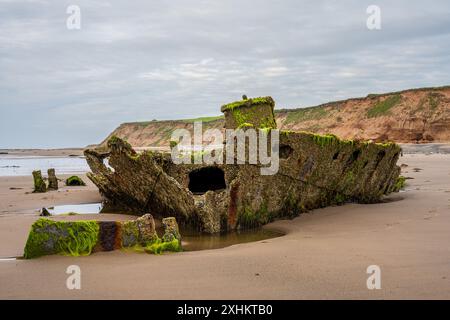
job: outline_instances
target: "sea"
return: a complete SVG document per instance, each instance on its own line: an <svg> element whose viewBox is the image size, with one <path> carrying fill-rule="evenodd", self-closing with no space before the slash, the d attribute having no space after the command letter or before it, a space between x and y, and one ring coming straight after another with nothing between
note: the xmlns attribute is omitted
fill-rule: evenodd
<svg viewBox="0 0 450 320"><path fill-rule="evenodd" d="M57 174L77 174L89 172L90 169L84 156L69 157L34 156L21 156L4 154L6 155L0 155L0 176L26 176L31 175L34 170L41 170L45 177L49 168L55 168Z"/></svg>

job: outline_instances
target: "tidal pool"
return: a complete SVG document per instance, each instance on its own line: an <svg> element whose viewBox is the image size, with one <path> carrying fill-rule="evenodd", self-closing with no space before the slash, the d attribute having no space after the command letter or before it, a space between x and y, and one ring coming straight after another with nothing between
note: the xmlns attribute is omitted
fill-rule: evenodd
<svg viewBox="0 0 450 320"><path fill-rule="evenodd" d="M200 233L192 229L180 227L180 232L182 236L182 241L183 251L195 251L222 248L237 244L259 241L279 237L285 235L282 232L268 228L259 228L216 234L213 235ZM91 203L89 204L64 205L47 208L51 215L57 215L73 213L78 214L99 214L103 208L103 203ZM161 236L164 232L159 220L155 219L158 234ZM113 212L103 213L101 214L116 213L124 213L122 212Z"/></svg>
<svg viewBox="0 0 450 320"><path fill-rule="evenodd" d="M21 257L1 257L0 260L0 262L13 261L15 261L19 258Z"/></svg>
<svg viewBox="0 0 450 320"><path fill-rule="evenodd" d="M90 203L88 204L67 205L63 205L51 207L47 208L47 209L51 215L58 215L71 213L82 214L96 214L100 213L100 212L103 207L102 203Z"/></svg>
<svg viewBox="0 0 450 320"><path fill-rule="evenodd" d="M189 233L183 233L183 230L180 231L182 235L182 243L183 251L194 251L224 248L233 245L243 243L254 242L283 236L284 233L266 228L259 228L257 229L252 229L214 235Z"/></svg>

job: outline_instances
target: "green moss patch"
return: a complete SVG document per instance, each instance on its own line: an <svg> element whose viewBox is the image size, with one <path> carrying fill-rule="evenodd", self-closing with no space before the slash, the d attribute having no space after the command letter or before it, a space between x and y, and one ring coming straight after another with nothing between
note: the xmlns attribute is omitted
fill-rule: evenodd
<svg viewBox="0 0 450 320"><path fill-rule="evenodd" d="M406 183L406 178L403 176L399 176L393 188L392 192L398 192L405 187Z"/></svg>
<svg viewBox="0 0 450 320"><path fill-rule="evenodd" d="M301 132L304 134L308 135L314 142L322 147L331 146L331 145L340 146L351 145L351 146L355 144L355 141L351 140L349 140L339 139L336 135L332 134L323 134L325 135L316 134L308 132Z"/></svg>
<svg viewBox="0 0 450 320"><path fill-rule="evenodd" d="M131 145L125 140L114 135L110 137L107 143L108 148L112 150L114 149L117 150L122 151L126 151L130 152L134 154L134 151Z"/></svg>
<svg viewBox="0 0 450 320"><path fill-rule="evenodd" d="M248 108L245 110L238 108L233 108L235 109L230 109L230 113L231 112L238 128L243 128L256 127L252 122L256 120L259 122L258 128L263 129L267 128L271 128L276 129L276 123L275 119L272 114L271 116L265 117L259 120L259 116L260 112L257 108L251 109L253 108Z"/></svg>
<svg viewBox="0 0 450 320"><path fill-rule="evenodd" d="M392 108L400 102L402 98L400 94L396 94L386 98L385 100L378 102L371 108L368 110L367 115L370 118L376 117L384 115L389 114L390 109Z"/></svg>
<svg viewBox="0 0 450 320"><path fill-rule="evenodd" d="M240 107L247 106L254 106L259 105L266 104L274 106L274 102L272 98L270 97L256 97L258 98L254 98L243 100L237 101L224 105L221 107L221 111L223 112L227 110L233 110Z"/></svg>
<svg viewBox="0 0 450 320"><path fill-rule="evenodd" d="M44 193L48 190L47 189L45 182L42 177L41 171L39 170L35 171L32 172L32 173L34 181L34 193Z"/></svg>
<svg viewBox="0 0 450 320"><path fill-rule="evenodd" d="M440 94L431 92L431 93L428 94L428 102L431 109L431 110L435 110L439 105L441 101L440 100L441 96Z"/></svg>
<svg viewBox="0 0 450 320"><path fill-rule="evenodd" d="M240 101L236 101L226 105L222 106L221 111L225 113L225 127L229 129L245 128L249 128L251 125L256 128L269 128L276 129L276 123L273 109L275 104L274 100L269 96L267 97L262 97L250 99L245 99Z"/></svg>
<svg viewBox="0 0 450 320"><path fill-rule="evenodd" d="M137 251L158 254L168 251L177 252L182 250L181 239L176 222L174 218L167 218L165 226L166 230L162 239L158 237L154 229L149 225L150 221L143 219L122 222L110 221L56 221L45 218L41 218L32 225L24 251L24 259L31 259L46 255L59 254L73 256L82 256L89 255L94 251L109 251L122 248Z"/></svg>
<svg viewBox="0 0 450 320"><path fill-rule="evenodd" d="M243 210L239 212L238 219L238 224L241 228L245 229L249 229L258 227L262 225L266 224L272 220L268 210L267 204L265 201L257 211L253 211L250 206L245 206Z"/></svg>
<svg viewBox="0 0 450 320"><path fill-rule="evenodd" d="M201 117L189 119L188 119L179 120L186 123L202 122L207 123L207 122L211 122L219 120L223 120L225 118L222 116L212 116L210 117Z"/></svg>
<svg viewBox="0 0 450 320"><path fill-rule="evenodd" d="M173 239L172 241L166 242L159 239L154 242L148 246L144 247L144 251L148 253L155 254L160 254L167 251L172 252L177 252L182 251L181 244L179 240L177 239Z"/></svg>
<svg viewBox="0 0 450 320"><path fill-rule="evenodd" d="M85 182L79 177L77 176L70 176L66 181L66 185L69 186L86 186Z"/></svg>
<svg viewBox="0 0 450 320"><path fill-rule="evenodd" d="M61 221L54 221L46 218L42 218L33 223L24 251L24 258L29 259L51 254L60 254L73 256L90 255L98 240L99 230L99 224L95 221L75 221L71 222Z"/></svg>
<svg viewBox="0 0 450 320"><path fill-rule="evenodd" d="M254 127L253 124L244 122L245 123L243 123L238 126L238 130L239 129L253 128Z"/></svg>
<svg viewBox="0 0 450 320"><path fill-rule="evenodd" d="M301 122L313 120L317 120L325 118L329 115L328 114L327 110L323 107L314 107L310 108L305 108L287 112L286 121L285 119L285 124Z"/></svg>

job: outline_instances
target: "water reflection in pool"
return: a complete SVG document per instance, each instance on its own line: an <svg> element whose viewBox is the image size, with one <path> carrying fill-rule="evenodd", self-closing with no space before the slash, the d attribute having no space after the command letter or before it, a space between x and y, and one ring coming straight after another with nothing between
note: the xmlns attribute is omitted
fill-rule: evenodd
<svg viewBox="0 0 450 320"><path fill-rule="evenodd" d="M257 228L259 229L246 230L214 235L204 234L197 234L190 232L184 232L181 229L182 240L183 251L193 251L222 248L237 244L259 241L279 237L285 234L279 231L263 228Z"/></svg>
<svg viewBox="0 0 450 320"><path fill-rule="evenodd" d="M66 214L70 213L83 214L99 214L103 206L102 203L91 203L89 204L65 205L64 205L47 208L50 214L55 215Z"/></svg>

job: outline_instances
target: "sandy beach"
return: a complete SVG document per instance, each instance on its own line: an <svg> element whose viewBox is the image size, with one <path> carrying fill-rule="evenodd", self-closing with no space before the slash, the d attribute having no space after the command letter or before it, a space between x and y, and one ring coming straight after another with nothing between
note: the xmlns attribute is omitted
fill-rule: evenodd
<svg viewBox="0 0 450 320"><path fill-rule="evenodd" d="M383 204L352 204L315 210L292 220L277 221L269 226L287 233L283 237L237 245L221 249L165 254L160 256L118 251L98 253L88 257L49 256L31 260L0 260L0 299L45 299L49 298L64 299L311 299L437 299L450 298L450 167L450 154L407 154L400 159L399 164L403 164L403 175L413 178L408 180L406 190L389 196ZM35 209L54 205L99 202L101 197L90 181L87 187L63 187L59 191L43 194L31 194L32 177L0 177L0 257L4 258L22 255L30 226L38 217ZM82 290L67 290L66 285L66 267L74 264L80 266L82 273ZM369 265L378 265L381 269L381 290L368 290L366 286L367 275L366 270ZM130 216L101 214L81 217L100 219L130 219ZM77 216L65 216L57 219L81 219Z"/></svg>

